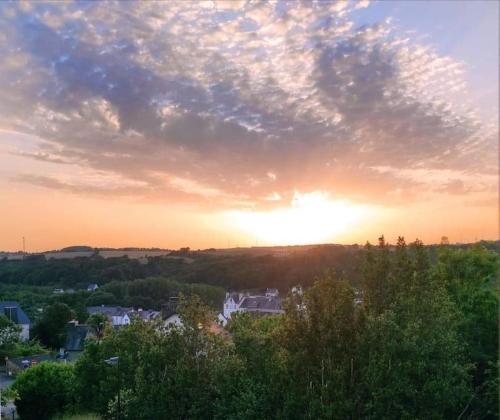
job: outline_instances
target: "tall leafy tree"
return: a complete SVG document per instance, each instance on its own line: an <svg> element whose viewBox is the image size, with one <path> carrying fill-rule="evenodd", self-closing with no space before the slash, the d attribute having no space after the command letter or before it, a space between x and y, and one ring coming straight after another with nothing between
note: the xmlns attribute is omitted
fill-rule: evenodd
<svg viewBox="0 0 500 420"><path fill-rule="evenodd" d="M137 370L141 365L141 356L148 344L154 337L156 330L153 323L146 323L139 320L135 320L130 326L122 327L119 331L113 330L101 340L91 339L87 341L84 352L75 365L75 370L78 380L77 388L82 408L89 411L95 411L103 414L107 413L108 405L118 394L120 390L133 389ZM115 366L111 366L105 362L113 357L119 358Z"/></svg>
<svg viewBox="0 0 500 420"><path fill-rule="evenodd" d="M65 339L65 328L68 322L74 318L74 314L68 305L61 303L54 303L46 308L41 319L36 323L34 330L35 335L44 345L53 349L58 349L64 345Z"/></svg>
<svg viewBox="0 0 500 420"><path fill-rule="evenodd" d="M460 322L459 329L462 340L466 346L470 363L474 365L473 374L474 397L470 402L467 413L472 416L487 418L496 418L498 414L498 365L497 361L498 351L498 301L497 284L499 261L498 254L481 246L477 246L464 250L455 250L446 245L441 247L437 264L433 270L434 274L445 286L460 314Z"/></svg>
<svg viewBox="0 0 500 420"><path fill-rule="evenodd" d="M263 419L276 418L281 410L283 399L283 376L282 359L279 352L280 351L278 332L283 317L278 316L264 317L256 317L249 313L242 313L233 315L229 326L234 352L230 353L228 358L230 369L224 369L217 381L222 387L218 399L217 410L218 418L235 418L248 419L259 418Z"/></svg>
<svg viewBox="0 0 500 420"><path fill-rule="evenodd" d="M187 299L181 295L178 311L183 325L169 327L165 329L157 329L151 336L140 355L141 367L136 371L134 397L130 404L131 418L142 419L154 418L160 413L169 413L169 419L201 419L214 417L214 402L217 396L214 379L214 367L217 361L225 356L223 340L212 330L215 316L207 305L203 304L198 295Z"/></svg>
<svg viewBox="0 0 500 420"><path fill-rule="evenodd" d="M420 240L413 243L409 252L401 237L393 255L379 253L368 263L374 266L366 268L388 277L389 281L380 279L380 283L391 284L387 291L391 298L382 309L376 301L368 300L364 303L367 314L365 327L361 335L362 343L360 353L364 357L361 387L365 387L363 391L363 418L445 418L459 416L470 395L468 385L468 368L459 336L457 319L453 304L442 284L431 275L427 256ZM390 269L382 272L380 267L389 265Z"/></svg>
<svg viewBox="0 0 500 420"><path fill-rule="evenodd" d="M389 246L386 242L383 234L378 241L378 245L375 249L371 244L367 243L366 248L366 256L363 271L363 285L364 299L369 305L367 306L372 313L378 314L384 310L390 298L390 257Z"/></svg>
<svg viewBox="0 0 500 420"><path fill-rule="evenodd" d="M288 379L286 383L285 399L282 414L284 418L347 418L355 411L356 403L355 390L359 368L356 352L357 346L358 317L354 301L354 293L347 282L338 279L331 273L319 279L304 295L297 294L288 301L282 327L281 336Z"/></svg>

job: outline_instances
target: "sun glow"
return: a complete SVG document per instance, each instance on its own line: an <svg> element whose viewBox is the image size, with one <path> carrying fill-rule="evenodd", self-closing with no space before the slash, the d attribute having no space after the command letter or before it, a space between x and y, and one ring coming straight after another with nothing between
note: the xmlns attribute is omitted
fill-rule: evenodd
<svg viewBox="0 0 500 420"><path fill-rule="evenodd" d="M246 211L230 212L228 216L232 223L238 228L267 244L281 245L306 244L319 243L332 240L366 215L367 211L367 206L353 205L346 201L336 200L330 200L325 192L314 192L302 194L296 191L289 207L266 211Z"/></svg>

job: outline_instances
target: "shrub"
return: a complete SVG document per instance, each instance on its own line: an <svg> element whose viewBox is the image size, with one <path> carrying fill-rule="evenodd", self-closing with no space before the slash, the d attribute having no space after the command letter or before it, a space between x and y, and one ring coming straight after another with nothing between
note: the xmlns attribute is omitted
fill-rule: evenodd
<svg viewBox="0 0 500 420"><path fill-rule="evenodd" d="M19 374L12 388L18 393L15 400L16 408L21 418L27 420L43 420L52 418L56 414L61 413L70 408L74 404L76 395L75 390L75 378L73 366L65 364L49 362L44 362L36 366L30 368Z"/></svg>

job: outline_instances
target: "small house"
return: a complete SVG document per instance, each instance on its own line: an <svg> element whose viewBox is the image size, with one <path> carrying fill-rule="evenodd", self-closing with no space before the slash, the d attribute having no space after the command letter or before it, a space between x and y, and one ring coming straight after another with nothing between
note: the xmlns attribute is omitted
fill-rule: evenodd
<svg viewBox="0 0 500 420"><path fill-rule="evenodd" d="M97 284L93 283L91 284L89 284L87 288L87 291L92 292L96 291L97 290L99 286Z"/></svg>

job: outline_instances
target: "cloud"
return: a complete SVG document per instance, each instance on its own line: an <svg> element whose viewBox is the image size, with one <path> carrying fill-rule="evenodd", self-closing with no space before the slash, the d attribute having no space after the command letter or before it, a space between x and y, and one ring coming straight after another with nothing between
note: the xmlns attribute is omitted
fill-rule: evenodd
<svg viewBox="0 0 500 420"><path fill-rule="evenodd" d="M436 170L449 170L478 177L496 172L497 163L490 148L496 147L496 129L479 120L463 99L466 95L465 65L414 40L410 34L400 32L389 20L357 28L351 15L358 9L369 6L369 2L238 2L219 1L200 4L194 2L90 3L10 4L3 6L0 75L3 91L0 100L0 128L37 135L41 139L38 152L20 151L23 156L55 163L69 163L90 171L105 171L128 183L140 182L142 187L98 185L91 179L85 185L56 181L53 174L19 175L16 180L85 194L108 189L114 194L138 194L153 199L198 201L202 206L215 197L225 206L264 206L292 199L295 191L327 191L331 195L363 201L395 200L395 191L406 191L409 198L421 190L425 173ZM467 194L460 178L442 180L442 193ZM399 170L414 171L422 176L403 179Z"/></svg>
<svg viewBox="0 0 500 420"><path fill-rule="evenodd" d="M34 153L19 151L21 152L11 152L12 155L17 156L29 158L44 162L59 164L71 164L71 162L67 160L63 159L59 157L53 156L48 153L44 152L38 152Z"/></svg>

